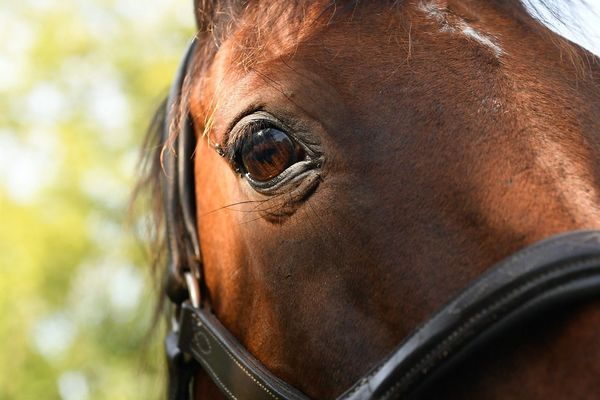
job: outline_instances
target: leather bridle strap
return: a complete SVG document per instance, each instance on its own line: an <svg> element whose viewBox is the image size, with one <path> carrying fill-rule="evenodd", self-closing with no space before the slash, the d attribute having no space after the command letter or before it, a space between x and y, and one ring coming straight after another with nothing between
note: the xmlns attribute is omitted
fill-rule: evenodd
<svg viewBox="0 0 600 400"><path fill-rule="evenodd" d="M528 320L554 306L592 297L597 298L600 293L600 231L578 231L552 238L518 252L496 266L477 280L413 334L386 359L338 398L345 400L389 399L418 397L420 392L447 371L457 362L516 324ZM179 349L197 360L230 399L307 399L301 393L273 375L244 349L207 309L184 305L180 325Z"/></svg>
<svg viewBox="0 0 600 400"><path fill-rule="evenodd" d="M182 309L179 339L179 347L183 353L190 354L210 376L214 383L231 399L241 399L272 400L276 399L309 400L306 396L271 373L242 346L220 323L210 311L204 307L196 308L189 304L184 304Z"/></svg>
<svg viewBox="0 0 600 400"><path fill-rule="evenodd" d="M359 381L340 398L349 400L371 399L419 398L420 393L452 368L458 362L472 354L514 326L528 321L560 305L565 305L584 300L600 298L600 231L575 231L550 238L519 251L490 269L418 329L390 356Z"/></svg>
<svg viewBox="0 0 600 400"><path fill-rule="evenodd" d="M174 304L181 304L188 296L188 291L184 276L186 272L192 272L197 280L201 281L201 257L197 232L196 221L195 189L193 159L196 143L194 128L182 93L184 84L189 73L195 53L196 45L196 38L190 43L172 84L166 104L165 118L161 141L162 146L161 161L164 172L161 176L161 185L163 192L168 258L168 263L165 286L165 292Z"/></svg>
<svg viewBox="0 0 600 400"><path fill-rule="evenodd" d="M175 316L179 315L181 305L189 296L185 276L191 276L200 285L202 268L196 225L195 189L193 171L193 157L196 141L192 120L189 116L187 107L182 98L183 87L195 54L196 38L190 43L172 84L165 106L165 117L161 140L161 162L164 172L161 176L161 184L165 218L168 262L165 283L165 292L173 305ZM165 342L169 374L168 387L168 400L186 400L190 398L190 384L197 367L191 358L179 349L179 329L176 317Z"/></svg>

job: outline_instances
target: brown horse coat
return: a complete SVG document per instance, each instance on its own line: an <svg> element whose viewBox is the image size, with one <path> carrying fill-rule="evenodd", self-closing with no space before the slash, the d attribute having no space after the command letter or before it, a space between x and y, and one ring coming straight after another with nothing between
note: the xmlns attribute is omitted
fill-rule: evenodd
<svg viewBox="0 0 600 400"><path fill-rule="evenodd" d="M496 261L525 246L553 234L575 229L600 227L599 189L600 165L600 71L597 58L552 33L529 16L519 1L410 0L391 2L253 2L247 4L196 2L201 48L189 86L189 104L199 138L195 161L198 218L206 284L215 315L272 372L315 398L334 398L398 345L417 325ZM598 302L562 313L528 332L519 332L455 373L440 390L440 398L591 398L600 391L600 310ZM290 173L278 184L258 188L237 171L239 159L217 155L215 143L233 155L236 141L248 134L244 118L256 116L274 120L277 126L305 148L311 169ZM217 390L201 374L195 382L199 398L215 398Z"/></svg>

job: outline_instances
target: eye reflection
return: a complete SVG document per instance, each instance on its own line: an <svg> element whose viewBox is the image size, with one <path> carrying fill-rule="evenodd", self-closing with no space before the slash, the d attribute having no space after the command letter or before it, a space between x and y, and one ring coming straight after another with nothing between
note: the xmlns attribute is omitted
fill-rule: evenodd
<svg viewBox="0 0 600 400"><path fill-rule="evenodd" d="M286 133L276 128L265 128L247 136L244 141L241 148L241 161L245 171L251 179L261 182L265 182L279 175L289 167L304 158L304 152L301 146L297 145Z"/></svg>

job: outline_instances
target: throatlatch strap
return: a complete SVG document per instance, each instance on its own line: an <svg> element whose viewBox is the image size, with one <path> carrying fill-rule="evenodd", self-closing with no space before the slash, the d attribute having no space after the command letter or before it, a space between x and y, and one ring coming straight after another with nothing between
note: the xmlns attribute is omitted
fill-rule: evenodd
<svg viewBox="0 0 600 400"><path fill-rule="evenodd" d="M271 373L242 346L220 323L209 311L203 308L194 308L187 303L183 305L180 323L179 342L179 347L181 351L192 356L211 377L214 382L230 399L272 400L276 399L309 400L306 396Z"/></svg>
<svg viewBox="0 0 600 400"><path fill-rule="evenodd" d="M162 161L164 172L161 176L161 184L164 207L168 260L165 283L165 293L176 306L188 298L188 291L183 275L189 271L195 274L195 279L200 280L201 261L196 228L193 170L193 154L195 147L195 136L192 123L185 107L181 107L182 88L194 57L196 39L192 40L180 65L170 90L166 104L164 124L161 135L161 146L165 146ZM172 331L165 340L165 347L169 369L168 400L188 400L190 396L190 386L195 368L193 361L178 349L178 337L177 326L172 326ZM178 124L177 117L182 113L182 120ZM177 127L179 132L171 132ZM171 153L174 149L176 154Z"/></svg>
<svg viewBox="0 0 600 400"><path fill-rule="evenodd" d="M199 275L201 259L196 228L193 156L196 140L193 125L186 108L181 106L182 88L195 53L196 43L195 39L190 42L184 58L180 65L170 90L166 105L164 125L161 140L161 146L166 146L162 151L162 164L164 172L161 176L161 183L164 207L168 256L168 262L165 286L166 293L173 303L179 304L185 300L188 294L183 276L186 271L191 271ZM178 132L173 132L174 128L178 128ZM176 117L181 115L181 121Z"/></svg>
<svg viewBox="0 0 600 400"><path fill-rule="evenodd" d="M191 384L193 376L196 371L193 363L186 359L185 354L179 349L178 342L178 332L173 331L169 333L165 340L165 351L167 356L169 380L168 389L168 400L189 400L190 396Z"/></svg>

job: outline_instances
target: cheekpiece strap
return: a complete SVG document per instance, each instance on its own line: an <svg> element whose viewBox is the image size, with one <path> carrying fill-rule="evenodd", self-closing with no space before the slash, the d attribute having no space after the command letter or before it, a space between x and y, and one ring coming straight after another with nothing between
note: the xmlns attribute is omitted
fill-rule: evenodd
<svg viewBox="0 0 600 400"><path fill-rule="evenodd" d="M178 348L184 353L192 356L210 376L213 381L229 399L275 400L282 399L297 400L309 400L306 396L270 372L243 347L221 324L209 310L203 307L195 308L186 302L182 307Z"/></svg>

